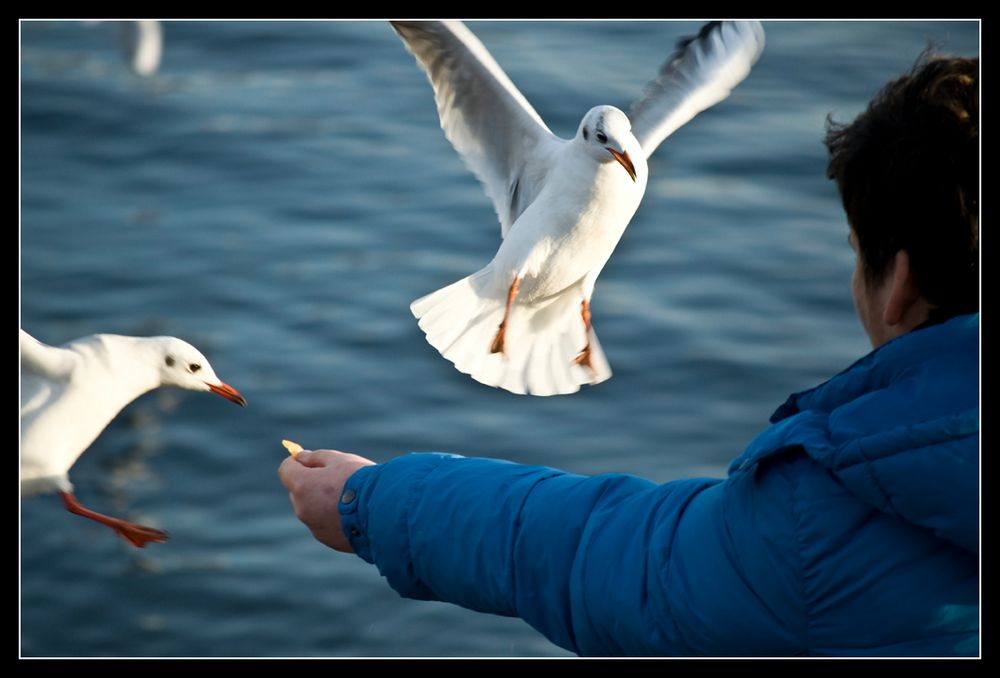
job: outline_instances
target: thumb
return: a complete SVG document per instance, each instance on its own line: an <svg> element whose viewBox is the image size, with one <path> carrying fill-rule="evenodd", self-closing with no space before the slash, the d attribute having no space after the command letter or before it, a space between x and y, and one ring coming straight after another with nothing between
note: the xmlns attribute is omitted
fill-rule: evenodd
<svg viewBox="0 0 1000 678"><path fill-rule="evenodd" d="M303 466L314 468L324 467L326 464L326 460L323 455L311 450L302 450L295 456L295 460Z"/></svg>

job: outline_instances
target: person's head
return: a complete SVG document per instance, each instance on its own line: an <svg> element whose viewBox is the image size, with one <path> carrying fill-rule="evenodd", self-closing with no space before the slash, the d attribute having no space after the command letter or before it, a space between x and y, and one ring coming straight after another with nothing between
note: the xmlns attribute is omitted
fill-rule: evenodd
<svg viewBox="0 0 1000 678"><path fill-rule="evenodd" d="M925 52L910 72L885 86L853 122L839 125L828 118L825 142L829 152L827 176L837 182L850 227L849 239L858 255L852 285L857 312L875 348L929 320L938 321L979 310L979 136L979 58L937 57Z"/></svg>

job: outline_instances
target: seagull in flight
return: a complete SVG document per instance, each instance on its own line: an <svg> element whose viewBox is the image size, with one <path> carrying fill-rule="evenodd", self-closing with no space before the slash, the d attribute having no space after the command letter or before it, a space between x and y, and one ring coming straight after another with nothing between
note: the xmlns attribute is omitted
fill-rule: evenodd
<svg viewBox="0 0 1000 678"><path fill-rule="evenodd" d="M165 532L98 513L84 507L75 497L68 475L69 470L116 415L133 400L150 390L167 385L198 391L210 391L242 406L247 405L244 397L217 377L205 357L190 344L174 337L138 337L98 334L78 339L59 347L48 346L21 329L20 334L21 378L20 424L21 430L21 497L58 491L67 510L105 525L137 547L144 547L149 541L161 542L169 538Z"/></svg>
<svg viewBox="0 0 1000 678"><path fill-rule="evenodd" d="M135 74L146 77L151 76L156 72L160 64L163 50L163 32L160 22L155 19L120 22L122 38L122 52L128 66Z"/></svg>
<svg viewBox="0 0 1000 678"><path fill-rule="evenodd" d="M615 106L599 105L586 112L571 140L555 136L473 33L460 22L392 21L391 25L425 72L433 88L442 129L461 157L483 184L500 221L502 241L493 259L480 271L414 301L410 307L429 343L459 370L482 383L516 393L544 396L577 392L582 384L595 384L610 378L611 370L592 325L590 301L598 277L638 207L647 187L647 160L665 138L702 111L721 101L747 76L765 46L764 30L758 21L715 21L705 24L696 36L683 39L627 115Z"/></svg>

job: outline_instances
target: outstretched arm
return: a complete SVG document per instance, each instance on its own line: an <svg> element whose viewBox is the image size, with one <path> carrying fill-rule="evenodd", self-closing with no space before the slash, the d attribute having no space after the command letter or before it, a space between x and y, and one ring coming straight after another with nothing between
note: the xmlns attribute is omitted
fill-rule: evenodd
<svg viewBox="0 0 1000 678"><path fill-rule="evenodd" d="M774 647L782 635L780 620L764 621L749 611L759 605L733 568L722 520L722 481L705 479L685 480L661 485L620 473L586 477L547 468L486 459L437 454L411 454L374 466L354 455L324 451L299 455L310 465L323 458L326 469L307 468L289 457L280 470L301 518L321 541L339 550L351 550L377 566L390 585L403 597L445 601L483 612L521 617L557 644L578 653L593 655L684 655L708 653L717 634L734 638L727 653L749 651L755 654ZM308 496L325 497L326 509L311 511ZM339 521L339 535L330 541L324 537Z"/></svg>

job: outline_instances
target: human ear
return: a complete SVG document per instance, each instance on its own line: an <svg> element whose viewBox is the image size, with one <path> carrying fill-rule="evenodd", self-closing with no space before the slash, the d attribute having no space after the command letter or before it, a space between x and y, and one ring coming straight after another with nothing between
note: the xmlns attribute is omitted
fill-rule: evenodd
<svg viewBox="0 0 1000 678"><path fill-rule="evenodd" d="M908 252L901 249L894 256L893 269L887 282L889 286L888 297L883 312L883 322L889 326L895 326L899 324L906 318L909 311L920 298L920 293L910 267Z"/></svg>

